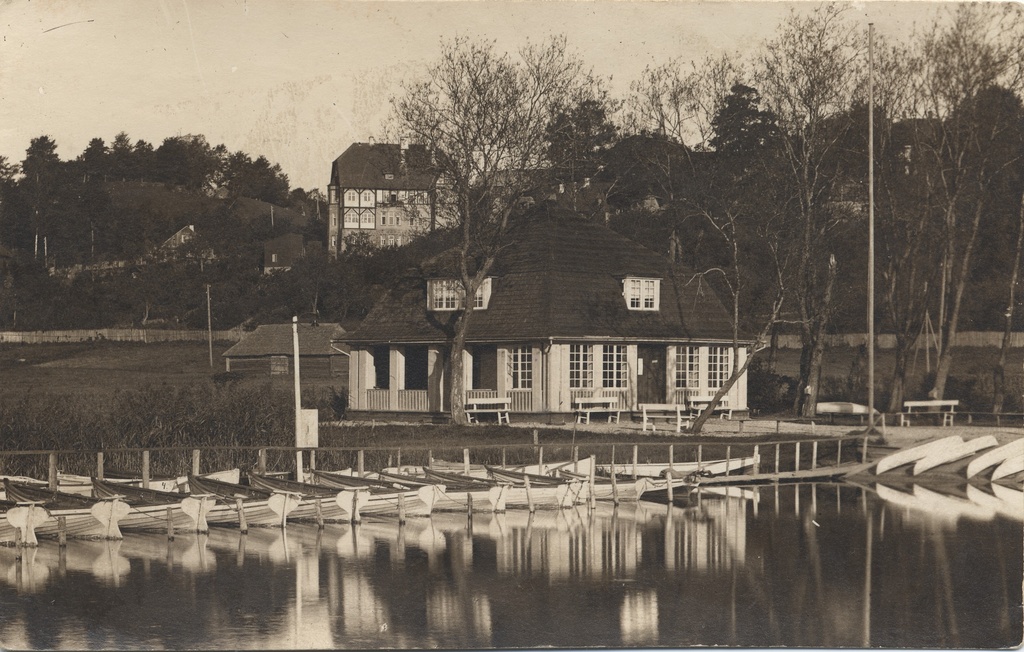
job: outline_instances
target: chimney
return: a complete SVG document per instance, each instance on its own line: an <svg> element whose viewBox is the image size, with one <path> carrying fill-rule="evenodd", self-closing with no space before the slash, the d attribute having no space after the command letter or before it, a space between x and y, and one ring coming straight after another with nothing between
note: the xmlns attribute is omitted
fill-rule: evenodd
<svg viewBox="0 0 1024 652"><path fill-rule="evenodd" d="M406 165L407 153L409 146L409 142L408 138L403 137L400 141L400 167L404 169Z"/></svg>
<svg viewBox="0 0 1024 652"><path fill-rule="evenodd" d="M375 146L375 138L372 136L370 136L368 140L369 145L373 146L374 144Z"/></svg>

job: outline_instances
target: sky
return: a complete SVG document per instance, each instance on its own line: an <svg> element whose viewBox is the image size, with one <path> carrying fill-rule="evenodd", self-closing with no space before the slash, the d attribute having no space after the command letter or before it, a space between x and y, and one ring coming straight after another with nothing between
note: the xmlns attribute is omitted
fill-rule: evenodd
<svg viewBox="0 0 1024 652"><path fill-rule="evenodd" d="M119 131L157 146L167 137L201 133L211 142L279 163L294 187L326 189L331 162L351 144L378 135L389 110L388 98L400 91L400 80L416 78L438 56L442 41L457 36L493 40L503 50L514 51L527 41L565 33L570 46L599 74L611 78L611 90L621 98L646 67L677 58L692 62L725 52L744 54L771 37L790 10L807 11L809 2L756 2L520 0L346 2L317 0L0 0L0 155L20 163L32 138L46 134L56 141L62 160L77 157L92 138L100 137L109 145ZM937 3L910 1L850 3L849 19L864 25L874 21L877 32L902 40L931 19Z"/></svg>

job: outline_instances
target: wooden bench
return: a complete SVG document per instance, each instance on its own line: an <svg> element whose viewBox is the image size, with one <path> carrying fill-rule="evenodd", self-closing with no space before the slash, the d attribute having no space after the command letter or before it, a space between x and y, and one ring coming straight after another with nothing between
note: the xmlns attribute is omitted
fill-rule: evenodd
<svg viewBox="0 0 1024 652"><path fill-rule="evenodd" d="M499 424L503 423L508 424L511 401L510 397L492 397L488 398L471 398L466 400L465 408L468 419L470 423L479 423L479 415L484 414L497 414L497 419Z"/></svg>
<svg viewBox="0 0 1024 652"><path fill-rule="evenodd" d="M665 419L670 421L674 419L676 423L676 433L681 432L684 420L688 428L691 421L691 416L684 405L674 404L654 404L647 403L639 405L642 415L642 430L646 432L647 424L651 425L652 431L657 431L653 419Z"/></svg>
<svg viewBox="0 0 1024 652"><path fill-rule="evenodd" d="M616 397L583 397L574 399L572 403L577 415L576 423L590 423L591 412L608 413L608 423L614 422L618 423L620 419L620 414L621 410L618 406L619 399Z"/></svg>
<svg viewBox="0 0 1024 652"><path fill-rule="evenodd" d="M913 414L937 414L942 416L942 426L952 426L954 422L955 409L959 404L959 400L922 400L920 401L905 401L903 405L905 411L899 415L900 419L900 426L909 426L911 422L909 417Z"/></svg>
<svg viewBox="0 0 1024 652"><path fill-rule="evenodd" d="M688 403L694 415L697 416L706 409L711 402L713 397L703 397L701 398L694 398L688 399ZM716 406L714 411L719 413L719 419L732 419L734 410L728 403L728 397L724 397Z"/></svg>

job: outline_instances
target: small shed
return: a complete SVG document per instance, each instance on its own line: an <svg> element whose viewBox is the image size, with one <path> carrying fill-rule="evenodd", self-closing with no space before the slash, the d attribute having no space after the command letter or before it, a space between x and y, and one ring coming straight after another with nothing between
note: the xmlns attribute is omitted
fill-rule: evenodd
<svg viewBox="0 0 1024 652"><path fill-rule="evenodd" d="M291 323L260 325L224 353L227 371L276 375L292 375L293 335ZM348 352L343 348L331 342L344 336L345 331L338 323L321 323L303 324L299 323L298 331L301 377L345 377L348 372Z"/></svg>

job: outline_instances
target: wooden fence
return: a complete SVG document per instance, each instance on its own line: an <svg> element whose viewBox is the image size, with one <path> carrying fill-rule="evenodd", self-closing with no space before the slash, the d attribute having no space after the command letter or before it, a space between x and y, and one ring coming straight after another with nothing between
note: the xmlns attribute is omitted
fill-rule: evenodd
<svg viewBox="0 0 1024 652"><path fill-rule="evenodd" d="M159 342L208 341L209 331L202 330L110 329L92 329L49 331L0 331L0 344L30 344L72 342L104 341L154 343ZM236 342L242 338L244 331L240 328L226 330L216 330L212 332L213 340Z"/></svg>
<svg viewBox="0 0 1024 652"><path fill-rule="evenodd" d="M966 331L958 332L954 340L954 347L1000 347L1002 343L1003 333L998 331ZM857 347L867 344L867 335L864 333L826 334L826 347ZM797 349L801 348L800 336L795 334L779 335L778 342L778 347L788 349ZM877 334L876 338L878 349L895 349L895 334ZM1024 348L1024 332L1012 332L1010 343L1011 348ZM916 343L917 346L924 347L927 343L926 337L921 336Z"/></svg>

